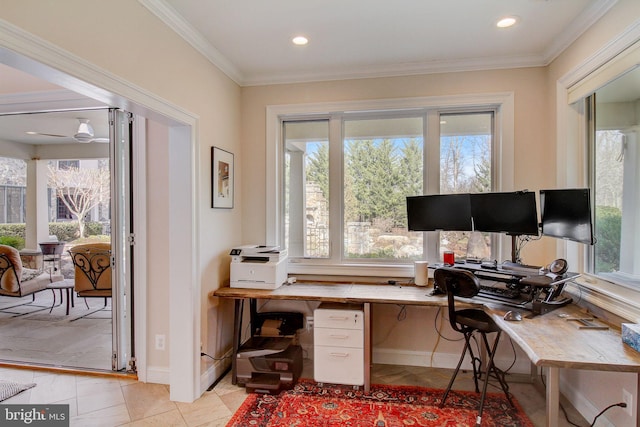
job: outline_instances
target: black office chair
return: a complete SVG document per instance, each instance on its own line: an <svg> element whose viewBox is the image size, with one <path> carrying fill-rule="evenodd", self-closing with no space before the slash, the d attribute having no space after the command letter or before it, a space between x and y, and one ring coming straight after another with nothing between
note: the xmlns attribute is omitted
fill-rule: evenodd
<svg viewBox="0 0 640 427"><path fill-rule="evenodd" d="M471 344L471 340L474 333L478 332L481 336L488 356L487 371L485 375L476 424L480 427L489 376L492 374L497 379L509 402L513 406L506 381L504 377L504 373L495 366L493 361L496 349L498 345L501 331L490 316L481 309L472 308L455 310L455 297L471 298L478 294L480 286L478 278L471 272L455 268L444 267L436 269L434 275L434 283L447 294L448 304L449 320L452 328L464 335L465 343L463 351L453 375L443 396L439 407L443 407L468 350L471 358L476 392L479 393L478 380L482 375L481 359L475 356ZM497 333L492 347L490 345L486 335L493 332Z"/></svg>

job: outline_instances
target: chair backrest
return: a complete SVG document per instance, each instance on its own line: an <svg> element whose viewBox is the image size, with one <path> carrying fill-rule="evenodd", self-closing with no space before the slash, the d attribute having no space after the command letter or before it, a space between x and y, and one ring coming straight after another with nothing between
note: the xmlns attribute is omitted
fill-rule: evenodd
<svg viewBox="0 0 640 427"><path fill-rule="evenodd" d="M459 331L460 329L456 322L455 297L471 298L477 295L480 289L480 284L479 280L472 272L461 269L449 267L443 267L435 270L434 275L434 283L441 289L447 293L448 303L449 320L453 329Z"/></svg>
<svg viewBox="0 0 640 427"><path fill-rule="evenodd" d="M0 245L0 288L4 291L11 293L20 293L20 278L22 275L22 262L18 250L10 246L4 245Z"/></svg>
<svg viewBox="0 0 640 427"><path fill-rule="evenodd" d="M88 244L77 245L69 250L74 266L75 279L74 288L76 292L99 291L103 292L112 290L111 271L111 248L110 243L90 243Z"/></svg>

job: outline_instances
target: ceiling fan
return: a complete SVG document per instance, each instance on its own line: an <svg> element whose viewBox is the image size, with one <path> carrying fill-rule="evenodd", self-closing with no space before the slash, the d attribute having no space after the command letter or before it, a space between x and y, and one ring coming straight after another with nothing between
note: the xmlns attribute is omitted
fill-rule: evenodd
<svg viewBox="0 0 640 427"><path fill-rule="evenodd" d="M103 142L109 142L109 138L96 138L95 136L93 127L89 123L90 120L85 118L78 118L79 124L78 128L76 132L73 136L54 134L43 133L39 132L27 132L28 134L32 134L45 136L67 138L72 137L76 141L80 143Z"/></svg>

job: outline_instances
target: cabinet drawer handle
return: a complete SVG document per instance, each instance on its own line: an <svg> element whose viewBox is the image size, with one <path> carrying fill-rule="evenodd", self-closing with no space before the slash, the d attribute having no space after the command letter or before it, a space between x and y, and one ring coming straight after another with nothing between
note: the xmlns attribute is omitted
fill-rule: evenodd
<svg viewBox="0 0 640 427"><path fill-rule="evenodd" d="M350 337L347 335L343 335L331 334L330 336L331 338L342 339L346 339Z"/></svg>
<svg viewBox="0 0 640 427"><path fill-rule="evenodd" d="M336 320L348 320L348 317L344 316L335 316L331 315L333 316L329 316L329 319Z"/></svg>
<svg viewBox="0 0 640 427"><path fill-rule="evenodd" d="M329 354L334 357L347 357L350 355L347 353L335 353L333 352Z"/></svg>

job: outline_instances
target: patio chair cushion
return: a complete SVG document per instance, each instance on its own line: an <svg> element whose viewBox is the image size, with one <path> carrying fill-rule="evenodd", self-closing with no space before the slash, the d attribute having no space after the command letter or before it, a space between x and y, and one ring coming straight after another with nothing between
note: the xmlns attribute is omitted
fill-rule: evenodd
<svg viewBox="0 0 640 427"><path fill-rule="evenodd" d="M15 275L12 271L8 270L2 276L0 283L2 290L12 293L20 292L20 284L18 280L22 275L22 262L18 250L10 246L4 245L0 245L0 253L4 254L12 264Z"/></svg>
<svg viewBox="0 0 640 427"><path fill-rule="evenodd" d="M27 268L23 267L22 272L21 278L21 282L23 282L31 280L37 277L41 274L42 274L42 270L34 269Z"/></svg>
<svg viewBox="0 0 640 427"><path fill-rule="evenodd" d="M33 293L38 292L47 288L50 283L64 280L64 277L60 274L51 274L48 272L42 272L37 276L27 281L22 281L20 285L22 295L29 295Z"/></svg>

